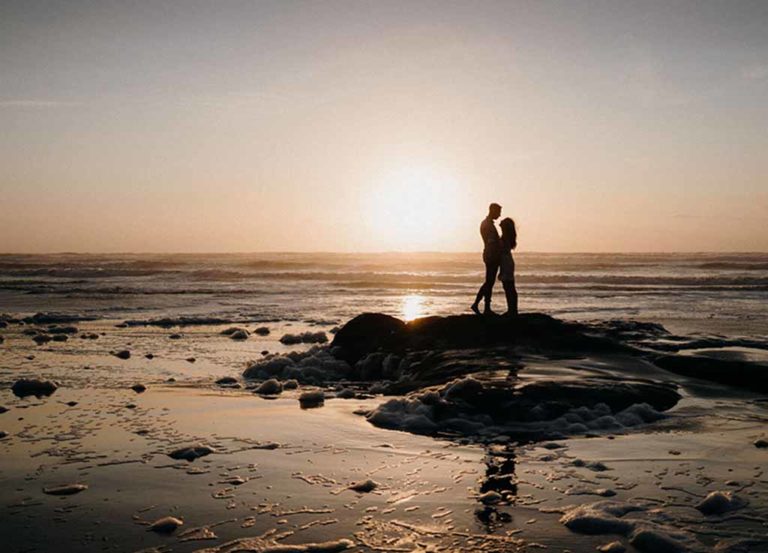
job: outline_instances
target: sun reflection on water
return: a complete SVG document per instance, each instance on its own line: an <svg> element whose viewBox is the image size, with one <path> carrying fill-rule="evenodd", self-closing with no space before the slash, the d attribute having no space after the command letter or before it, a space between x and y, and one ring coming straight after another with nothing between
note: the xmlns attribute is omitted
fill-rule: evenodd
<svg viewBox="0 0 768 553"><path fill-rule="evenodd" d="M403 298L402 314L405 320L408 321L424 316L424 297L418 294L411 294Z"/></svg>

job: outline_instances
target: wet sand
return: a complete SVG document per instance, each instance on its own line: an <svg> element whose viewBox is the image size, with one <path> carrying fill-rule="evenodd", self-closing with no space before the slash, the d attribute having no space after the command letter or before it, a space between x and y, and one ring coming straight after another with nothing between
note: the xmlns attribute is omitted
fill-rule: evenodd
<svg viewBox="0 0 768 553"><path fill-rule="evenodd" d="M0 489L4 551L265 551L279 544L331 543L317 550L398 551L516 551L539 550L586 552L617 540L631 551L673 551L632 539L630 533L598 531L611 516L571 529L562 521L572 509L607 501L634 507L619 520L631 520L633 531L647 527L651 535L675 535L679 550L706 551L741 539L747 551L768 551L768 450L753 444L766 436L767 406L760 396L687 381L681 390L683 398L665 419L617 433L607 432L538 444L499 443L482 445L377 428L357 413L373 409L388 398L327 399L321 408L300 409L298 397L308 386L268 400L245 389L223 389L213 383L219 376L239 376L248 360L259 359L262 350L285 352L309 346L284 346L277 341L284 332L330 330L330 325L297 328L274 325L272 334L237 342L219 334L223 325L167 329L144 327L117 328L104 322L78 323L79 333L65 342L51 342L38 346L18 328L4 329L0 357L0 404L8 409L0 418ZM501 460L515 487L500 505L484 504L480 497L492 468ZM598 371L617 363L594 360L565 361L541 358L529 365L528 379L550 378L579 363ZM709 517L694 508L709 492L729 490L747 503L736 510ZM16 379L31 376L56 380L61 386L49 397L14 397L9 388ZM168 456L179 447L205 445L214 451L191 462ZM148 525L169 515L184 523L170 534L150 530ZM88 486L69 495L52 495L43 490L72 483ZM370 480L374 490L358 493L348 486ZM109 354L125 348L133 354L126 361ZM81 333L106 333L95 340L78 338ZM139 394L130 387L140 382L148 388Z"/></svg>

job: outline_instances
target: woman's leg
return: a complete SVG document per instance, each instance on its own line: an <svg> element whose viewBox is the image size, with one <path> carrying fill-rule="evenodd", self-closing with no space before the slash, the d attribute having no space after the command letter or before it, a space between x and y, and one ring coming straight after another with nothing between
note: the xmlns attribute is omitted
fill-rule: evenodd
<svg viewBox="0 0 768 553"><path fill-rule="evenodd" d="M504 280L503 283L507 304L507 315L518 315L518 297L514 280Z"/></svg>

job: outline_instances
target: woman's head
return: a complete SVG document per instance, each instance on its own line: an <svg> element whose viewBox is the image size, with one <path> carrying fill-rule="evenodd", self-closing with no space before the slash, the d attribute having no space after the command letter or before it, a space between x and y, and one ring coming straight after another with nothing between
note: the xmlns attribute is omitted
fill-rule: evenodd
<svg viewBox="0 0 768 553"><path fill-rule="evenodd" d="M517 244L517 235L516 226L514 220L510 218L504 218L500 223L500 227L502 231L502 239L513 249L515 249Z"/></svg>

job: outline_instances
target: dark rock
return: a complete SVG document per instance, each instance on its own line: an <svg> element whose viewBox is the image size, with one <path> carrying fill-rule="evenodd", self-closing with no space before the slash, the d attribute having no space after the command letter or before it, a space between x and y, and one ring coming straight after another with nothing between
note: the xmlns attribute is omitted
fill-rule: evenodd
<svg viewBox="0 0 768 553"><path fill-rule="evenodd" d="M10 410L7 407L0 405L0 414L2 414Z"/></svg>
<svg viewBox="0 0 768 553"><path fill-rule="evenodd" d="M0 439L3 439L7 437L8 435L8 433L4 431L0 431Z"/></svg>
<svg viewBox="0 0 768 553"><path fill-rule="evenodd" d="M38 334L33 337L34 341L39 345L52 341L52 337L44 334Z"/></svg>
<svg viewBox="0 0 768 553"><path fill-rule="evenodd" d="M71 334L69 335L76 334L79 330L73 326L50 326L47 328L47 332L54 335L61 334Z"/></svg>
<svg viewBox="0 0 768 553"><path fill-rule="evenodd" d="M303 408L313 408L323 406L325 397L323 390L317 390L315 391L310 391L302 393L299 398L300 406Z"/></svg>
<svg viewBox="0 0 768 553"><path fill-rule="evenodd" d="M406 326L404 322L391 316L377 313L365 313L354 318L344 325L334 336L331 346L337 349L336 357L344 360L351 365L355 364L366 355L381 349L396 348L401 345L403 332Z"/></svg>
<svg viewBox="0 0 768 553"><path fill-rule="evenodd" d="M206 445L197 445L193 446L183 447L175 450L168 454L169 457L179 460L186 460L191 462L198 458L214 453L216 453L214 449Z"/></svg>
<svg viewBox="0 0 768 553"><path fill-rule="evenodd" d="M181 339L183 335L176 333L169 335L169 339L176 340Z"/></svg>
<svg viewBox="0 0 768 553"><path fill-rule="evenodd" d="M267 327L261 326L263 327L257 327L253 332L258 335L261 336L266 336L270 334L270 329Z"/></svg>
<svg viewBox="0 0 768 553"><path fill-rule="evenodd" d="M119 358L125 360L129 359L131 356L131 354L129 350L122 350L115 353L114 352L114 356Z"/></svg>
<svg viewBox="0 0 768 553"><path fill-rule="evenodd" d="M154 359L155 355L151 353L147 353L146 355L145 353L145 358L150 360Z"/></svg>
<svg viewBox="0 0 768 553"><path fill-rule="evenodd" d="M134 392L139 393L143 393L147 389L145 385L140 383L136 383L138 384L134 384L131 388Z"/></svg>
<svg viewBox="0 0 768 553"><path fill-rule="evenodd" d="M365 381L371 381L380 379L382 376L382 365L387 354L383 352L375 352L367 355L355 364L355 370L359 379Z"/></svg>
<svg viewBox="0 0 768 553"><path fill-rule="evenodd" d="M182 520L175 517L167 516L157 520L150 525L148 529L153 532L168 534L173 533L176 529L184 524Z"/></svg>
<svg viewBox="0 0 768 553"><path fill-rule="evenodd" d="M246 330L242 329L237 329L237 330L229 335L230 339L239 341L246 340L248 339L249 335L249 334Z"/></svg>
<svg viewBox="0 0 768 553"><path fill-rule="evenodd" d="M58 387L55 383L49 380L29 379L20 379L15 382L12 387L12 392L19 397L24 397L33 395L37 397L49 396L55 392Z"/></svg>
<svg viewBox="0 0 768 553"><path fill-rule="evenodd" d="M768 440L764 439L759 439L754 442L754 446L758 448L768 448Z"/></svg>
<svg viewBox="0 0 768 553"><path fill-rule="evenodd" d="M64 334L57 334L52 337L52 340L58 342L65 342L68 340L68 336Z"/></svg>
<svg viewBox="0 0 768 553"><path fill-rule="evenodd" d="M79 404L78 403L77 401L70 401L65 404L68 406L73 407Z"/></svg>
<svg viewBox="0 0 768 553"><path fill-rule="evenodd" d="M654 364L668 371L685 376L696 378L764 393L768 392L768 379L764 377L768 368L765 364L738 360L712 358L699 355L664 355L655 359Z"/></svg>
<svg viewBox="0 0 768 553"><path fill-rule="evenodd" d="M218 385L226 385L237 384L238 380L235 378L230 376L226 376L218 379L214 382Z"/></svg>
<svg viewBox="0 0 768 553"><path fill-rule="evenodd" d="M747 501L736 495L730 491L713 491L706 496L702 501L694 507L705 515L720 515L724 513L742 508L747 505Z"/></svg>
<svg viewBox="0 0 768 553"><path fill-rule="evenodd" d="M247 330L239 327L230 327L220 332L220 334L232 337L234 334L240 335L245 334L246 338L247 338L249 334ZM235 338L238 339L243 339L241 338Z"/></svg>
<svg viewBox="0 0 768 553"><path fill-rule="evenodd" d="M196 360L196 358L192 357L190 357L185 360L190 363L194 363Z"/></svg>
<svg viewBox="0 0 768 553"><path fill-rule="evenodd" d="M277 395L283 392L283 386L278 380L274 379L270 379L265 381L257 388L256 387L255 393L265 395Z"/></svg>
<svg viewBox="0 0 768 553"><path fill-rule="evenodd" d="M550 351L573 352L628 352L636 349L610 339L582 324L562 321L544 314L526 313L514 318L498 317L480 317L473 315L462 315L443 317L428 317L414 320L406 324L398 319L382 314L367 313L354 318L337 332L331 344L337 357L353 364L371 353L379 351L401 354L406 350L435 350L475 348L486 348L492 346L523 346L531 348L543 347Z"/></svg>
<svg viewBox="0 0 768 553"><path fill-rule="evenodd" d="M354 483L347 488L351 490L360 493L369 493L376 489L379 485L378 483L370 479L363 481Z"/></svg>
<svg viewBox="0 0 768 553"><path fill-rule="evenodd" d="M55 495L59 496L76 494L88 489L88 486L84 484L75 483L73 484L69 484L57 486L43 488L43 492L50 495Z"/></svg>
<svg viewBox="0 0 768 553"><path fill-rule="evenodd" d="M94 320L94 318L75 315L71 315L51 313L36 313L35 315L21 319L24 323L36 325L44 325L63 324L84 321Z"/></svg>

